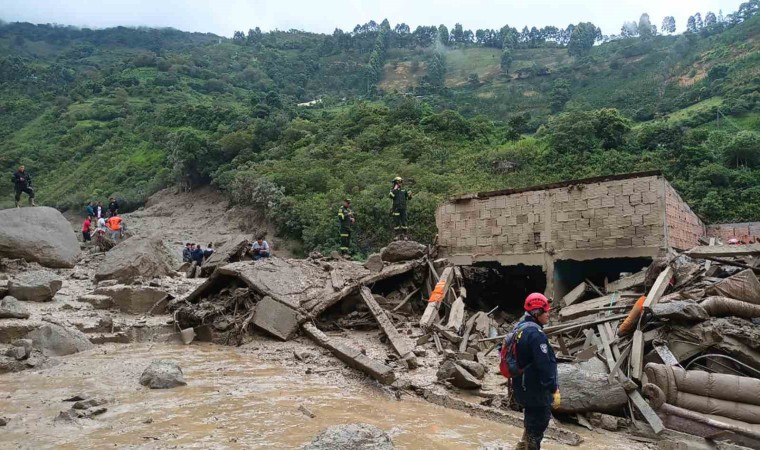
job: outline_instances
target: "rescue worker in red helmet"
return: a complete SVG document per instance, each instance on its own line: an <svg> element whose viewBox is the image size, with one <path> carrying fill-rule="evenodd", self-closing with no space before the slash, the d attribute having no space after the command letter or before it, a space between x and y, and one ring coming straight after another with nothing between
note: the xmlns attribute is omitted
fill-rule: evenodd
<svg viewBox="0 0 760 450"><path fill-rule="evenodd" d="M539 293L531 293L525 300L524 308L526 312L517 327L523 331L518 334L516 346L517 362L523 372L512 381L513 397L524 409L524 432L521 440L515 448L519 450L540 450L541 442L551 417L551 410L559 406L560 398L556 357L542 328L549 320L550 304L546 297Z"/></svg>

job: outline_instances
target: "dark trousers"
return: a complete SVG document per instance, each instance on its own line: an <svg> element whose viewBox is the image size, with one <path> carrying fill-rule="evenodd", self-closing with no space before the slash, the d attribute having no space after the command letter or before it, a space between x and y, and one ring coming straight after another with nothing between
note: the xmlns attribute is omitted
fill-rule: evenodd
<svg viewBox="0 0 760 450"><path fill-rule="evenodd" d="M407 220L408 220L407 213L407 209L401 210L394 210L393 213L394 229L398 234L398 232L402 233L406 233L408 229Z"/></svg>
<svg viewBox="0 0 760 450"><path fill-rule="evenodd" d="M84 231L82 232L83 238L83 242L87 242L91 241L91 235L90 231Z"/></svg>
<svg viewBox="0 0 760 450"><path fill-rule="evenodd" d="M536 450L540 450L540 445L551 418L551 405L544 405L546 406L530 407L524 407L524 426L527 433L528 441L526 447L527 449Z"/></svg>
<svg viewBox="0 0 760 450"><path fill-rule="evenodd" d="M17 186L15 189L15 201L19 203L21 196L21 194L24 193L28 194L30 200L34 198L34 192L33 188L29 187L21 187Z"/></svg>
<svg viewBox="0 0 760 450"><path fill-rule="evenodd" d="M340 251L344 253L348 253L350 249L350 245L351 233L350 228L349 230L341 229L340 232Z"/></svg>

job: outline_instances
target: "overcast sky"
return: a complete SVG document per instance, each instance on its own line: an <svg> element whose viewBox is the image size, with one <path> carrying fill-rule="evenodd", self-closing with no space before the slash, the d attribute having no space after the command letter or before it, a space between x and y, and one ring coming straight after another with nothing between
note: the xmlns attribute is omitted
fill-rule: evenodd
<svg viewBox="0 0 760 450"><path fill-rule="evenodd" d="M119 25L130 26L171 27L187 31L209 32L230 37L235 30L246 30L259 26L263 30L296 28L308 31L331 33L336 27L348 31L356 25L373 19L379 22L386 18L394 25L401 22L409 24L413 29L418 25L444 24L450 27L459 21L466 29L499 28L505 24L520 28L525 25L540 27L550 25L561 27L582 21L590 21L601 27L604 34L618 34L623 21L637 20L643 11L649 13L652 23L659 26L664 16L674 15L679 33L684 30L687 17L699 11L704 16L707 11L729 13L735 11L743 1L737 0L473 0L377 0L371 1L349 0L0 0L0 19L9 22L54 23L95 28L105 28Z"/></svg>

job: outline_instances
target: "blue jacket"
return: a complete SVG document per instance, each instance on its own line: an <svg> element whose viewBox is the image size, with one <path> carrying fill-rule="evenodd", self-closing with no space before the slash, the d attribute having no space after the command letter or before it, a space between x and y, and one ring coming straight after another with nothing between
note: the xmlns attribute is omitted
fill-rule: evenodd
<svg viewBox="0 0 760 450"><path fill-rule="evenodd" d="M204 256L203 249L202 251L199 247L198 249L194 249L191 254L192 254L192 260L198 262L199 264L202 263Z"/></svg>
<svg viewBox="0 0 760 450"><path fill-rule="evenodd" d="M540 328L532 327L526 327L518 341L516 349L518 365L524 370L523 374L514 378L513 383L514 394L517 402L524 406L530 407L547 406L551 405L553 394L558 388L557 367L556 358L547 336L543 332L539 323ZM526 313L521 322L529 321L537 323L536 319Z"/></svg>

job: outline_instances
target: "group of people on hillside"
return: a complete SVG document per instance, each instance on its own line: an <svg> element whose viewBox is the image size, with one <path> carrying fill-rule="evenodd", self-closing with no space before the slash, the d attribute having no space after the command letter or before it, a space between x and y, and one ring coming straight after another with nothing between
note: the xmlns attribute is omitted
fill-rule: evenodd
<svg viewBox="0 0 760 450"><path fill-rule="evenodd" d="M191 243L186 243L185 247L182 253L183 262L195 263L198 265L202 265L203 261L211 256L214 252L213 243L209 243L206 248L202 248L199 244Z"/></svg>
<svg viewBox="0 0 760 450"><path fill-rule="evenodd" d="M86 216L82 225L82 234L84 242L91 242L92 238L92 232L95 231L97 238L101 238L107 234L115 242L122 238L125 228L123 219L118 215L119 203L114 197L110 197L107 209L103 206L102 202L97 202L91 201L85 208L85 214Z"/></svg>
<svg viewBox="0 0 760 450"><path fill-rule="evenodd" d="M393 221L394 240L408 240L408 223L407 204L414 194L403 187L404 182L402 178L397 176L392 180L392 187L388 195L392 202L391 207L391 214ZM352 228L357 221L351 208L351 198L345 198L343 204L339 209L338 216L340 243L340 251L347 258L350 252Z"/></svg>

